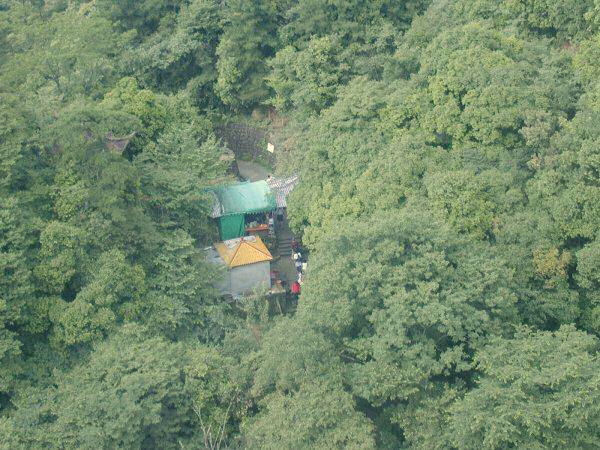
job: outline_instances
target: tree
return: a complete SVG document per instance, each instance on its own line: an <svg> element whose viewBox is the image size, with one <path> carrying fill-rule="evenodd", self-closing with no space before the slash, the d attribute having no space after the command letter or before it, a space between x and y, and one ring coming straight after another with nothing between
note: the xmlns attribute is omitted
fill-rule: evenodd
<svg viewBox="0 0 600 450"><path fill-rule="evenodd" d="M57 377L57 387L41 392L29 399L22 399L18 414L23 420L26 416L30 427L16 417L11 421L3 423L2 445L18 446L117 447L140 448L156 446L176 448L178 434L184 438L194 432L188 428L189 421L194 421L190 395L186 390L182 367L189 362L182 344L172 344L160 338L154 337L141 327L129 323L114 335L107 342L98 344L87 362ZM42 408L36 408L36 401L42 401Z"/></svg>
<svg viewBox="0 0 600 450"><path fill-rule="evenodd" d="M598 424L600 420L597 386L599 382L598 339L569 326L564 326L555 332L533 332L529 330L520 330L513 339L494 338L486 348L479 351L475 358L481 374L476 387L450 407L448 434L454 446L461 448L499 448L508 447L531 448L582 448L594 446L598 440Z"/></svg>
<svg viewBox="0 0 600 450"><path fill-rule="evenodd" d="M545 0L520 0L507 2L504 11L505 19L513 20L522 27L531 32L548 36L555 36L561 39L573 39L585 33L587 26L585 18L587 14L591 14L594 2L590 0L575 0L557 3Z"/></svg>
<svg viewBox="0 0 600 450"><path fill-rule="evenodd" d="M162 27L138 47L129 51L126 56L133 63L129 68L136 76L152 86L167 92L174 92L186 87L193 97L195 104L203 108L223 107L214 91L217 77L216 64L217 60L216 49L222 31L218 3L214 0L195 0L181 7L173 24L169 23Z"/></svg>
<svg viewBox="0 0 600 450"><path fill-rule="evenodd" d="M39 233L45 226L43 217L48 204L46 166L28 150L30 142L35 140L28 131L32 124L31 118L13 95L0 94L0 122L0 193L0 378L0 410L4 410L17 387L18 381L23 372L23 348L32 334L46 331L48 324L46 314L47 302L40 298L33 269L38 262L39 242Z"/></svg>
<svg viewBox="0 0 600 450"><path fill-rule="evenodd" d="M351 396L343 390L339 384L317 382L304 385L294 394L275 393L265 399L263 415L258 416L245 436L247 445L272 449L281 448L313 448L317 449L344 448L376 448L372 435L372 426L363 415L354 411L354 402Z"/></svg>
<svg viewBox="0 0 600 450"><path fill-rule="evenodd" d="M534 120L530 115L540 110L547 112L544 121L552 120L554 115L565 114L545 106L550 93L547 85L536 83L536 74L541 71L541 64L535 61L545 53L543 47L533 44L518 46L513 39L498 32L484 30L484 25L475 23L441 33L424 51L420 61L420 74L425 85L410 107L417 112L419 126L450 138L453 145L470 142L475 142L485 145L499 144L503 149L513 149L512 156L521 160L531 155L522 154L519 132L524 124ZM473 45L476 40L479 44Z"/></svg>
<svg viewBox="0 0 600 450"><path fill-rule="evenodd" d="M141 188L147 201L147 209L157 222L162 222L166 226L178 225L197 238L210 235L210 227L208 221L208 210L211 205L204 188L210 183L224 176L225 165L220 159L223 149L212 133L207 136L203 136L202 124L194 123L178 124L162 132L155 145L149 145L135 158L134 164L141 172Z"/></svg>
<svg viewBox="0 0 600 450"><path fill-rule="evenodd" d="M299 112L317 113L324 108L330 105L336 94L339 85L344 83L348 65L340 60L339 39L327 36L322 38L310 40L306 49L299 51L290 46L282 49L270 63L271 73L267 79L276 94L272 102L274 106L281 110L293 108Z"/></svg>
<svg viewBox="0 0 600 450"><path fill-rule="evenodd" d="M492 336L509 334L511 323L518 323L516 297L511 291L512 273L488 246L461 238L426 214L406 211L392 216L373 217L369 222L358 224L350 220L342 221L322 239L311 254L309 283L304 287L294 327L282 325L269 334L265 347L265 361L259 371L256 388L276 389L276 404L283 402L287 393L313 389L310 385L317 380L327 383L341 374L342 382L357 399L355 411L367 412L378 425L378 439L402 444L404 435L411 443L422 416L436 417L434 398L446 395L444 391L460 390L464 379L468 380L474 367L472 354ZM271 408L268 394L265 407ZM346 433L340 426L335 433ZM294 403L284 403L293 410Z"/></svg>
<svg viewBox="0 0 600 450"><path fill-rule="evenodd" d="M14 34L11 42L15 44L14 53L6 61L0 82L13 87L21 87L26 91L36 91L44 87L64 99L72 99L79 95L91 96L97 98L103 91L104 87L115 78L117 64L116 57L124 48L131 39L131 35L116 33L112 23L107 20L90 14L85 6L79 9L73 6L62 12L53 14L46 19L34 16L29 17L29 21L17 16L16 9L11 28ZM25 22L26 26L18 26ZM8 12L14 12L12 7Z"/></svg>
<svg viewBox="0 0 600 450"><path fill-rule="evenodd" d="M135 30L142 38L149 35L157 29L163 16L176 12L183 2L180 0L153 0L141 3L133 0L120 1L112 0L99 0L96 6L97 14L110 20L119 26L122 31Z"/></svg>
<svg viewBox="0 0 600 450"><path fill-rule="evenodd" d="M600 299L599 295L600 283L599 273L600 267L600 246L597 240L585 245L585 246L576 253L577 265L577 269L574 277L580 287L583 303L583 319L584 325L588 331L596 334L600 333Z"/></svg>
<svg viewBox="0 0 600 450"><path fill-rule="evenodd" d="M124 134L128 134L132 131L136 133L127 154L134 154L138 152L153 141L157 139L160 133L164 129L167 116L165 105L160 100L155 93L147 89L140 89L137 81L131 77L127 77L118 81L114 88L106 94L102 103L105 106L110 109L124 111L138 118L141 123L141 129L136 129Z"/></svg>
<svg viewBox="0 0 600 450"><path fill-rule="evenodd" d="M253 391L260 401L261 413L246 423L243 430L245 443L250 446L265 446L269 448L288 448L307 447L323 449L333 447L374 448L373 424L361 412L356 410L356 403L352 396L344 390L343 367L334 347L322 334L294 320L283 319L272 328L265 337L265 345L261 352L262 361L256 375Z"/></svg>
<svg viewBox="0 0 600 450"><path fill-rule="evenodd" d="M218 297L212 286L213 279L217 276L215 269L206 262L204 252L194 247L194 241L184 230L177 230L162 238L160 254L156 256L150 276L151 283L150 290L142 302L136 318L155 330L173 338L180 338L191 334L198 337L204 342L217 342L221 338L226 324L227 306Z"/></svg>
<svg viewBox="0 0 600 450"><path fill-rule="evenodd" d="M276 11L269 2L248 2L241 0L230 0L225 3L223 32L216 51L218 57L217 66L218 73L216 91L224 103L235 109L246 108L262 101L266 98L269 92L264 79L267 74L266 59L274 54L277 43L275 32L275 27L277 22Z"/></svg>
<svg viewBox="0 0 600 450"><path fill-rule="evenodd" d="M58 301L53 307L50 318L53 323L51 341L58 346L69 346L87 344L100 341L117 327L119 323L136 318L140 315L145 292L145 274L142 268L136 265L131 265L127 262L123 253L117 250L113 250L103 253L100 257L93 273L89 275L90 280L80 289L72 302Z"/></svg>
<svg viewBox="0 0 600 450"><path fill-rule="evenodd" d="M556 232L568 238L576 238L591 239L596 236L597 228L600 215L597 204L593 199L598 194L597 180L598 176L597 153L596 143L599 139L595 125L600 118L595 100L596 93L594 89L584 96L584 108L570 122L566 123L563 132L556 136L549 150L541 155L535 179L531 181L530 194L539 206L548 209L555 223Z"/></svg>
<svg viewBox="0 0 600 450"><path fill-rule="evenodd" d="M476 177L472 172L466 171L453 172L448 170L442 173L428 175L425 182L434 211L439 211L446 220L460 231L467 232L479 237L484 237L486 233L491 233L496 208L491 200L488 192L480 177Z"/></svg>
<svg viewBox="0 0 600 450"><path fill-rule="evenodd" d="M303 47L313 36L322 37L333 32L338 34L344 42L355 42L363 40L368 33L368 28L376 25L382 19L390 22L396 29L403 30L407 28L412 20L416 15L425 11L429 5L430 1L410 0L398 3L392 0L378 0L370 2L364 2L360 0L333 0L324 2L319 0L301 0L292 5L286 12L287 22L280 32L285 43Z"/></svg>
<svg viewBox="0 0 600 450"><path fill-rule="evenodd" d="M263 0L40 1L8 0L0 3L0 447L264 448L487 448L593 447L598 440L597 355L600 326L599 168L598 0ZM256 119L243 116L260 105L269 107L279 173L299 173L301 180L287 200L290 224L310 253L309 270L294 316L270 315L269 300L261 294L229 304L213 288L215 269L206 262L202 248L217 239L206 186L229 181L214 125Z"/></svg>

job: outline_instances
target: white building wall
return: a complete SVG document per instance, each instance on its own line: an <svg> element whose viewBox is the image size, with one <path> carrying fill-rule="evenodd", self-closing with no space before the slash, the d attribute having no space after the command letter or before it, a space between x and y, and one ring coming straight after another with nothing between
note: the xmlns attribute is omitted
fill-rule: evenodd
<svg viewBox="0 0 600 450"><path fill-rule="evenodd" d="M263 287L268 289L271 287L270 268L270 261L265 261L263 262L239 266L229 270L231 294L235 296L254 291L256 288Z"/></svg>

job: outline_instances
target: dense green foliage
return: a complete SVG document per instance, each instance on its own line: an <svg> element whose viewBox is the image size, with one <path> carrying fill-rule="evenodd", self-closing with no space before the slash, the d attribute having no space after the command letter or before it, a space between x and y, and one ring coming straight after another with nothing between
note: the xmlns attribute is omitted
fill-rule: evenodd
<svg viewBox="0 0 600 450"><path fill-rule="evenodd" d="M600 70L600 0L263 0L0 1L0 448L422 448L426 449L595 448L600 440ZM290 224L310 250L309 271L295 315L270 315L264 297L248 298L233 308L211 288L216 272L204 259L202 248L217 237L204 188L228 177L215 126L268 107L287 124L275 131L280 137L278 172L299 172L301 181L288 201Z"/></svg>

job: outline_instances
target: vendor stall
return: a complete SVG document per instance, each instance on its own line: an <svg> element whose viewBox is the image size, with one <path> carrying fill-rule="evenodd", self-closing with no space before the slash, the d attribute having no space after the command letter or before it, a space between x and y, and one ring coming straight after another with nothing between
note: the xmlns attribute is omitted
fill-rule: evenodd
<svg viewBox="0 0 600 450"><path fill-rule="evenodd" d="M262 212L268 231L267 213L274 211L276 207L275 195L265 181L250 182L210 188L209 192L213 194L214 201L211 216L219 220L219 232L222 240L226 240L244 236L249 228L259 228L264 224L260 223L247 224L247 216L253 216L248 218L248 222L256 222L256 215Z"/></svg>

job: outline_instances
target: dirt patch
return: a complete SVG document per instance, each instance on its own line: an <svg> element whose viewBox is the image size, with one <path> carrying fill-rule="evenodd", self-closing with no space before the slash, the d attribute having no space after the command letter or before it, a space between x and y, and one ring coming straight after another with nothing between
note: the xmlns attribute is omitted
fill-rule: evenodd
<svg viewBox="0 0 600 450"><path fill-rule="evenodd" d="M266 179L270 173L267 169L260 165L254 162L250 161L238 160L237 164L240 176L245 179L251 181L256 181Z"/></svg>

